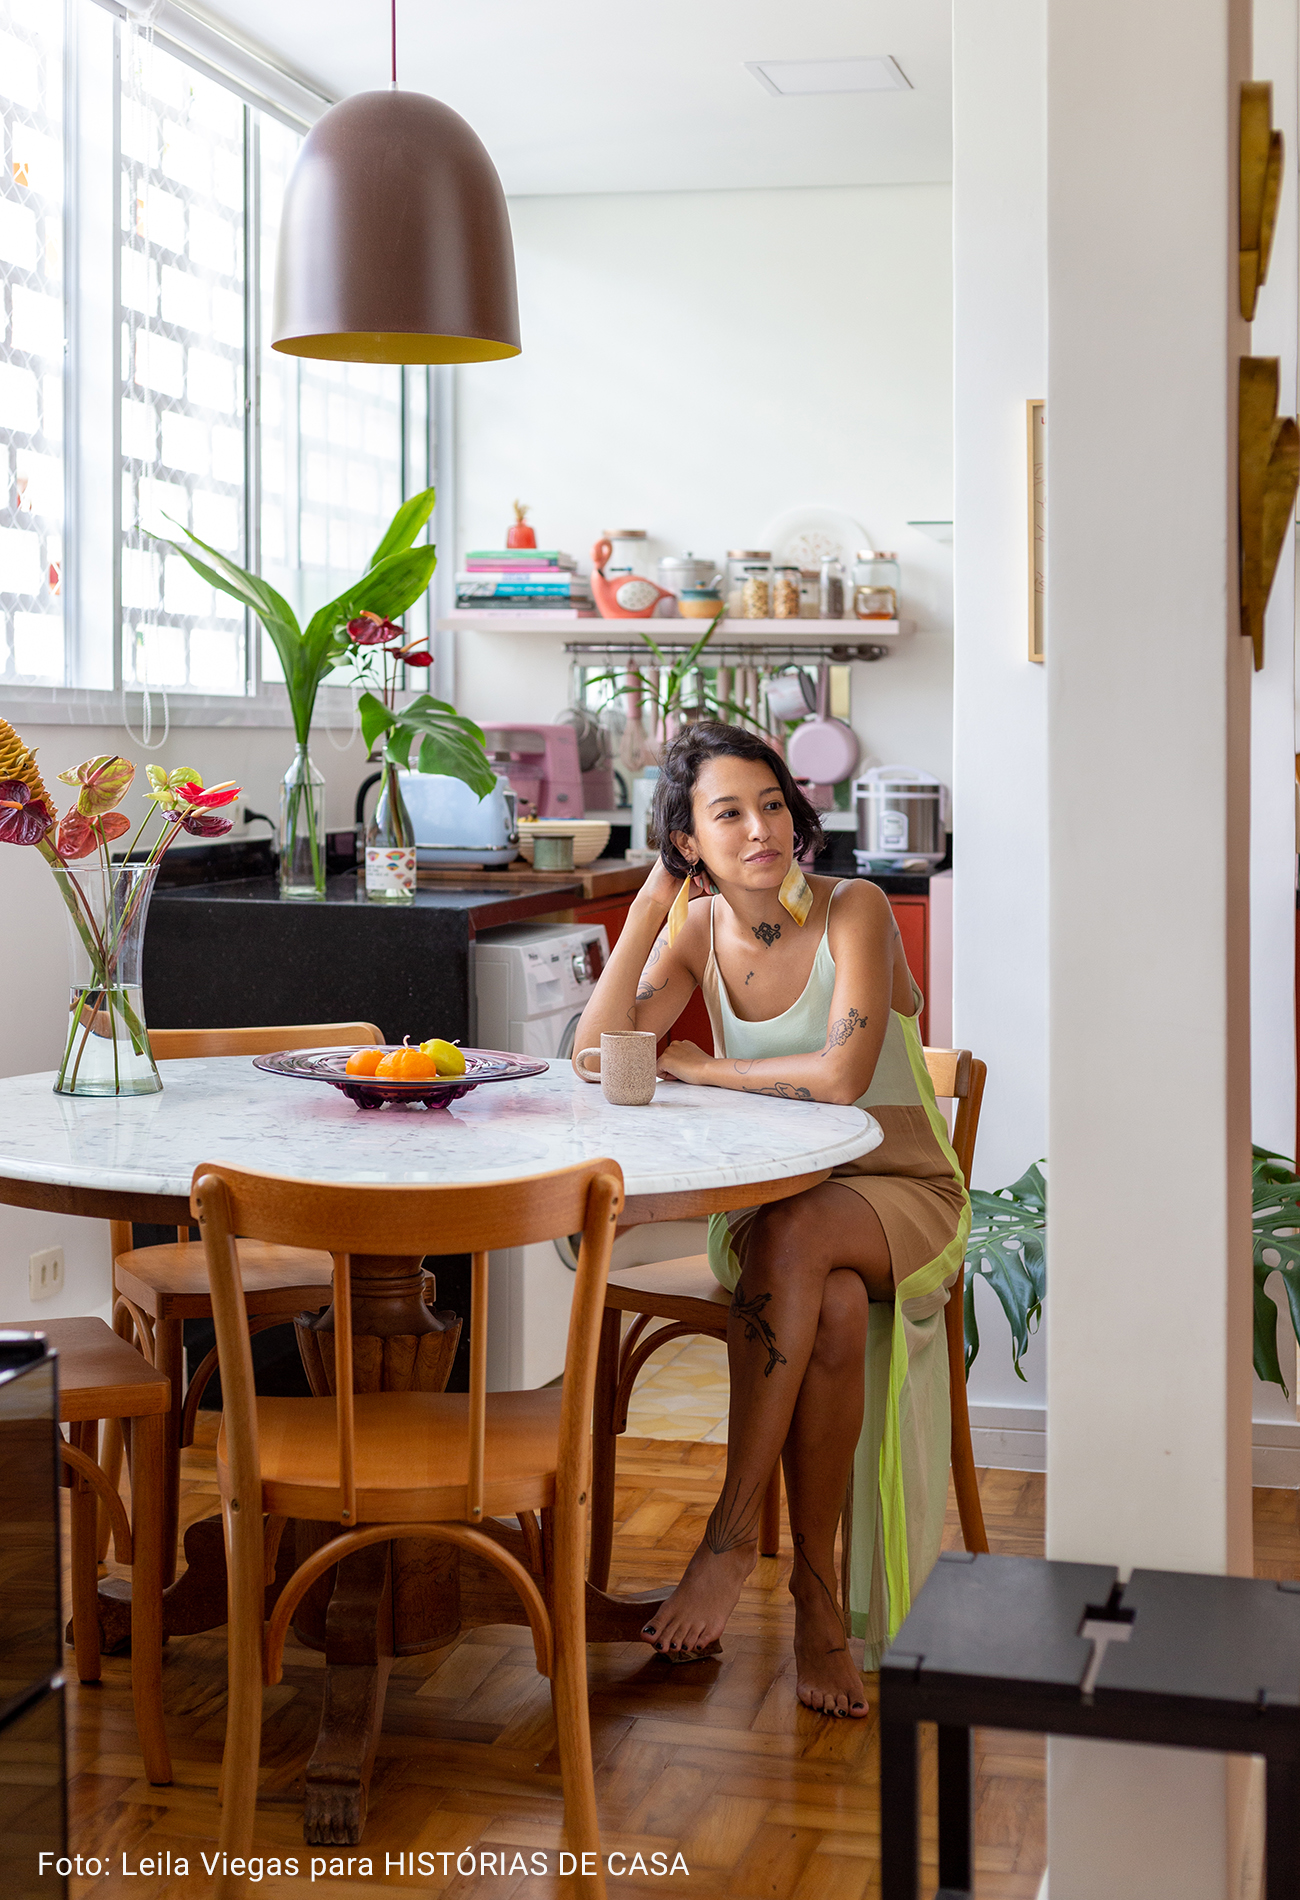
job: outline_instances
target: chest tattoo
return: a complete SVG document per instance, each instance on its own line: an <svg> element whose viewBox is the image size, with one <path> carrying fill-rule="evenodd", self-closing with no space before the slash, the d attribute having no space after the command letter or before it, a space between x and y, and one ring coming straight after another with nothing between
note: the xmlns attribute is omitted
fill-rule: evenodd
<svg viewBox="0 0 1300 1900"><path fill-rule="evenodd" d="M747 975L745 979L745 986L747 987L755 971L751 970Z"/></svg>
<svg viewBox="0 0 1300 1900"><path fill-rule="evenodd" d="M781 937L781 925L764 922L752 927L752 932L758 940L769 947Z"/></svg>

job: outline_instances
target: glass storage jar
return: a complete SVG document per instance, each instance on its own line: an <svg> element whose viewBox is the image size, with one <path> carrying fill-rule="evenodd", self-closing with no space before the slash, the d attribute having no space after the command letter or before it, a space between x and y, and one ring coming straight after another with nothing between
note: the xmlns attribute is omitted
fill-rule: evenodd
<svg viewBox="0 0 1300 1900"><path fill-rule="evenodd" d="M772 617L779 619L798 618L800 613L800 569L791 565L778 565L773 570Z"/></svg>
<svg viewBox="0 0 1300 1900"><path fill-rule="evenodd" d="M733 618L766 619L771 617L772 573L771 551L753 550L729 550L727 560L727 586L728 616Z"/></svg>
<svg viewBox="0 0 1300 1900"><path fill-rule="evenodd" d="M827 555L820 558L819 589L820 619L843 620L846 616L846 582L844 562L836 556Z"/></svg>
<svg viewBox="0 0 1300 1900"><path fill-rule="evenodd" d="M856 556L853 574L853 615L860 620L896 620L898 616L899 565L895 553L884 551L859 550Z"/></svg>
<svg viewBox="0 0 1300 1900"><path fill-rule="evenodd" d="M800 572L800 617L806 619L817 619L820 615L820 577L818 568L802 568Z"/></svg>

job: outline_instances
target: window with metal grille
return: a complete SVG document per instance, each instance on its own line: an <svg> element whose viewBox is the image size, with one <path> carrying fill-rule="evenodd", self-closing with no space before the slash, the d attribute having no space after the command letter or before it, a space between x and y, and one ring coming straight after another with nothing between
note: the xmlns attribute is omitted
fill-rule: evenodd
<svg viewBox="0 0 1300 1900"><path fill-rule="evenodd" d="M63 271L63 215L64 191L63 100L64 17L62 0L0 0L0 113L3 119L3 172L0 178L0 460L4 475L0 501L0 682L64 685L67 676L60 591L63 559L63 407L65 315Z"/></svg>
<svg viewBox="0 0 1300 1900"><path fill-rule="evenodd" d="M234 599L207 584L154 537L179 538L184 528L241 565L247 560L246 271L245 187L250 114L239 98L128 27L122 30L120 141L121 517L122 678L125 683L215 693L243 693L248 685L245 615Z"/></svg>

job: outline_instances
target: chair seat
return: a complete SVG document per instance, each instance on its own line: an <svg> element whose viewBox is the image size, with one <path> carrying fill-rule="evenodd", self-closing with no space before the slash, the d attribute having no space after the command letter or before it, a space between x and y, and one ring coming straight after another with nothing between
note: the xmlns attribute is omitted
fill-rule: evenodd
<svg viewBox="0 0 1300 1900"><path fill-rule="evenodd" d="M710 1268L706 1254L653 1262L609 1273L605 1307L658 1317L687 1321L700 1320L703 1324L724 1329L732 1294L717 1281Z"/></svg>
<svg viewBox="0 0 1300 1900"><path fill-rule="evenodd" d="M115 1262L118 1290L152 1318L205 1318L212 1313L207 1267L201 1242L177 1242L120 1253ZM237 1244L247 1310L250 1315L281 1313L291 1317L306 1306L314 1310L328 1301L332 1287L333 1264L330 1254L253 1240L242 1240Z"/></svg>
<svg viewBox="0 0 1300 1900"><path fill-rule="evenodd" d="M392 1392L355 1395L355 1466L358 1522L432 1522L463 1519L468 1475L468 1394ZM334 1399L260 1398L256 1404L264 1510L277 1515L329 1521L337 1518L338 1459ZM553 1506L562 1394L556 1387L542 1390L488 1394L486 1406L484 1514L506 1515ZM218 1475L224 1496L230 1483L224 1415L217 1446Z"/></svg>
<svg viewBox="0 0 1300 1900"><path fill-rule="evenodd" d="M136 1348L118 1336L99 1318L89 1316L47 1320L35 1325L30 1317L14 1322L0 1322L0 1328L42 1333L56 1352L60 1418L62 1422L136 1417L168 1413L171 1399L169 1379L149 1365Z"/></svg>

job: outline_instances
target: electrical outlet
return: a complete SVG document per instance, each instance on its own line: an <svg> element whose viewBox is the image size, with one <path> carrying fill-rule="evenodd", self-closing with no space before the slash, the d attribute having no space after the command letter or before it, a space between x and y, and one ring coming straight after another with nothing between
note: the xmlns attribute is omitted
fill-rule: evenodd
<svg viewBox="0 0 1300 1900"><path fill-rule="evenodd" d="M64 1284L64 1255L62 1247L53 1247L32 1255L29 1261L29 1296L32 1301L44 1300L63 1290Z"/></svg>

